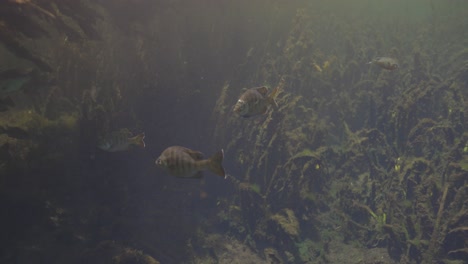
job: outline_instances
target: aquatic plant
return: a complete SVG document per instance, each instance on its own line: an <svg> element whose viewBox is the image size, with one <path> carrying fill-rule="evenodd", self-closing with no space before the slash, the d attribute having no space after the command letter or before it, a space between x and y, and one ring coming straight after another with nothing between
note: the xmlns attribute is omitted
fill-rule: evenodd
<svg viewBox="0 0 468 264"><path fill-rule="evenodd" d="M280 228L288 235L294 238L298 236L300 232L299 227L299 223L294 213L291 209L286 208L280 212L271 216L271 218L278 226Z"/></svg>
<svg viewBox="0 0 468 264"><path fill-rule="evenodd" d="M34 84L35 95L13 94L18 107L0 115L0 193L4 207L15 212L1 223L11 228L1 243L6 261L26 256L62 262L71 255L83 256L79 261L124 263L129 262L156 263L156 255L163 262L185 262L188 255L194 263L211 263L239 258L262 263L261 257L278 262L331 262L338 251L329 247L344 242L354 247L386 249L387 255L402 263L459 263L466 259L468 144L465 119L468 76L466 36L458 31L465 26L467 16L439 14L435 6L430 18L394 17L388 12L375 12L370 1L367 6L340 1L315 2L306 7L293 1L287 5L263 1L244 7L242 1L219 4L185 3L154 1L146 6L119 0L109 4L84 1L5 1L1 3L0 41L4 44L8 68L17 63L38 68L45 77L44 85ZM224 147L230 175L226 181L173 182L157 175L147 154L112 156L95 151L97 137L120 127L144 128L150 130L155 148L167 141L193 140L207 148ZM265 84L274 87L284 82L278 101L280 107L254 119L239 119L229 111L243 89ZM382 55L396 57L401 65L397 71L386 71L366 63ZM32 211L34 221L28 221L20 210ZM14 224L25 220L24 231ZM446 5L464 5L459 1L452 1Z"/></svg>
<svg viewBox="0 0 468 264"><path fill-rule="evenodd" d="M315 220L332 209L341 219L322 216L335 225L348 227L344 233L345 240L356 240L367 246L384 246L395 260L405 259L428 263L449 253L444 247L446 228L449 203L463 211L459 204L455 205L450 190L462 196L464 183L460 182L460 170L466 167L462 152L464 148L465 107L459 74L440 65L428 46L421 39L413 38L414 46L396 45L401 37L408 33L389 28L385 34L378 33L375 27L367 25L343 24L334 19L329 26L346 35L344 45L332 49L322 44L327 38L320 27L328 18L319 15L312 16L316 10L300 9L296 14L283 49L275 56L263 56L263 68L253 75L261 82L284 78L286 82L285 89L278 99L280 109L269 113L255 122L242 122L229 116L218 118L217 135L221 142L227 142L228 149L242 154L242 180L258 184L263 191L261 204L265 204L267 213L289 208L306 219L300 221L313 233L317 226L328 224ZM388 72L364 65L374 56L385 51L401 60L401 68L396 72ZM455 64L462 65L463 52L442 51L443 44L439 42L441 54L457 57ZM342 32L366 32L358 38ZM272 236L264 235L256 238L271 241ZM456 250L450 254L459 258L462 253ZM446 181L453 176L457 184ZM224 93L223 101L227 103L228 93ZM391 34L396 40L386 39ZM297 259L303 254L295 252Z"/></svg>

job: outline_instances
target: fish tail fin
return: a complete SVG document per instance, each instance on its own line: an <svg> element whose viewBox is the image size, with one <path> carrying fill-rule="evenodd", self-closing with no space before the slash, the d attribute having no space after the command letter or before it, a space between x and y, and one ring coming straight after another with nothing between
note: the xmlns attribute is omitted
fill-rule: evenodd
<svg viewBox="0 0 468 264"><path fill-rule="evenodd" d="M224 156L224 152L222 148L220 151L219 151L211 157L209 159L209 167L208 165L209 170L215 174L220 176L226 178L225 170L224 169L222 165L222 163Z"/></svg>
<svg viewBox="0 0 468 264"><path fill-rule="evenodd" d="M132 138L131 139L131 140L133 144L142 148L145 148L145 144L144 140L145 136L145 133L144 132Z"/></svg>

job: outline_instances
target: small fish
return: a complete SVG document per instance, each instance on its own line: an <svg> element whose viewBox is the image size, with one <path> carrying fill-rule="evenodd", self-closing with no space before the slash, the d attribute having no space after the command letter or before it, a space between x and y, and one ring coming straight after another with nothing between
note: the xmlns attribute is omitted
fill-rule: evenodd
<svg viewBox="0 0 468 264"><path fill-rule="evenodd" d="M172 176L183 178L196 178L198 179L203 177L202 170L208 170L217 175L224 177L226 176L222 163L224 156L224 152L222 149L208 159L203 159L203 155L201 152L178 146L171 146L163 151L160 156L156 159L155 164L164 169Z"/></svg>
<svg viewBox="0 0 468 264"><path fill-rule="evenodd" d="M20 90L25 87L26 84L32 79L33 69L29 68L25 69L15 68L0 72L0 94L6 94Z"/></svg>
<svg viewBox="0 0 468 264"><path fill-rule="evenodd" d="M108 152L112 152L123 151L127 150L133 146L137 146L143 148L145 147L145 141L144 143L145 134L143 133L130 138L131 134L128 130L121 130L119 131L115 131L111 133L99 141L98 148Z"/></svg>
<svg viewBox="0 0 468 264"><path fill-rule="evenodd" d="M390 70L394 70L398 69L399 65L397 60L389 57L379 57L368 63L366 64L376 64L382 68L385 69Z"/></svg>
<svg viewBox="0 0 468 264"><path fill-rule="evenodd" d="M251 88L244 92L240 97L237 102L234 106L233 111L242 117L246 118L258 115L266 114L269 106L273 105L276 109L278 106L275 99L279 92L281 84L268 95L268 88L264 86L260 87Z"/></svg>

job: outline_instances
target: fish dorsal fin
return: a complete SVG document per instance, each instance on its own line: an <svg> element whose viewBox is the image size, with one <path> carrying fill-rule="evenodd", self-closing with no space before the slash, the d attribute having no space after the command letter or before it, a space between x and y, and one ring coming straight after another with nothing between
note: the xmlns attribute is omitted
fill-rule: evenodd
<svg viewBox="0 0 468 264"><path fill-rule="evenodd" d="M186 148L183 150L188 154L195 160L202 160L203 158L203 153L202 153L198 151L193 150Z"/></svg>
<svg viewBox="0 0 468 264"><path fill-rule="evenodd" d="M254 89L262 95L265 96L268 94L268 88L264 86L260 87L252 88Z"/></svg>
<svg viewBox="0 0 468 264"><path fill-rule="evenodd" d="M133 136L132 132L128 129L127 128L123 128L117 131L111 132L115 135L124 135L128 137L132 137Z"/></svg>

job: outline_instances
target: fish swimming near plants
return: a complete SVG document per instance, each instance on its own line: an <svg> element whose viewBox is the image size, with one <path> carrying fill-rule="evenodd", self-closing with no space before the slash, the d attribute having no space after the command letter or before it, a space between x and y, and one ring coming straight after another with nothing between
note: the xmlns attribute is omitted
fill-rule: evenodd
<svg viewBox="0 0 468 264"><path fill-rule="evenodd" d="M0 94L6 94L18 91L24 88L26 84L30 82L33 74L33 69L29 68L25 69L18 69L14 68L16 69L11 69L0 72Z"/></svg>
<svg viewBox="0 0 468 264"><path fill-rule="evenodd" d="M208 159L204 159L201 152L180 146L171 146L164 150L154 163L159 167L165 169L170 175L182 178L194 178L199 179L203 177L202 171L207 170L211 171L213 173L222 177L226 177L225 171L222 165L224 156L224 152L222 149Z"/></svg>
<svg viewBox="0 0 468 264"><path fill-rule="evenodd" d="M373 60L366 64L375 64L379 66L384 69L392 71L398 69L399 67L398 61L396 59L388 57L377 57L377 58Z"/></svg>
<svg viewBox="0 0 468 264"><path fill-rule="evenodd" d="M98 142L98 148L99 148L105 151L110 152L125 151L135 146L143 148L146 146L144 140L146 134L142 133L136 136L131 137L131 133L125 129L121 129L123 130L113 132L109 134L103 138Z"/></svg>
<svg viewBox="0 0 468 264"><path fill-rule="evenodd" d="M279 108L275 100L275 99L279 92L283 82L282 80L280 84L268 95L268 88L264 86L251 88L244 92L239 98L237 102L234 106L233 111L242 117L246 118L259 115L265 114L267 111L269 106L271 105L275 108Z"/></svg>

